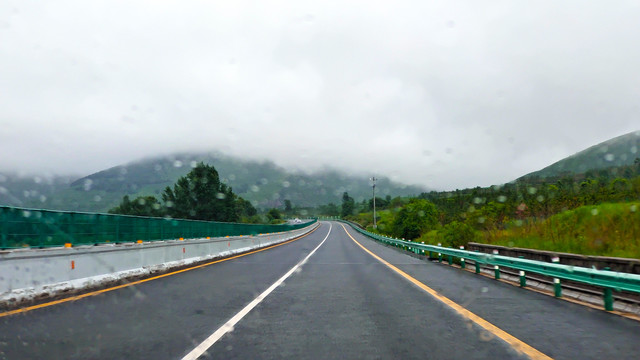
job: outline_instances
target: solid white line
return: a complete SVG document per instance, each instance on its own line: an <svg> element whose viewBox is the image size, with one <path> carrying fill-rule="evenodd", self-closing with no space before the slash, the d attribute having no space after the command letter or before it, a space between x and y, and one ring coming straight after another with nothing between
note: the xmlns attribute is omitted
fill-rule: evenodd
<svg viewBox="0 0 640 360"><path fill-rule="evenodd" d="M306 263L309 258L322 246L327 239L332 229L332 225L329 223L330 226L329 231L321 243L313 250L301 261L292 268L273 284L230 319L194 349L181 359L184 360L194 360L203 354L222 337L227 333L233 330L235 325L254 308L260 303L274 290L299 268Z"/></svg>

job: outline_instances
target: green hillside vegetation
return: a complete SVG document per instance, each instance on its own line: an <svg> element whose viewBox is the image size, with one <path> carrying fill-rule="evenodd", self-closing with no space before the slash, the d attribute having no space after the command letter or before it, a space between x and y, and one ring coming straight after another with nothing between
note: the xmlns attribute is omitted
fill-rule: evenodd
<svg viewBox="0 0 640 360"><path fill-rule="evenodd" d="M491 236L490 240L492 244L507 246L540 249L551 249L555 251L591 255L602 255L622 257L640 258L640 201L631 203L608 203L591 206L583 206L557 214L543 220L508 224L505 229L497 232Z"/></svg>
<svg viewBox="0 0 640 360"><path fill-rule="evenodd" d="M422 193L419 197L411 199L407 198L395 200L395 205L377 212L378 228L372 228L373 216L370 209L363 209L358 214L346 217L372 230L387 235L426 243L457 247L472 241L492 244L595 255L640 258L640 160L635 160L633 165L609 168L583 174L544 179L536 178L522 178L506 185L441 192ZM427 203L436 208L435 213Z"/></svg>
<svg viewBox="0 0 640 360"><path fill-rule="evenodd" d="M632 165L636 158L640 156L640 130L614 138L591 147L542 169L524 176L525 177L537 177L542 178L567 175L582 174L608 168Z"/></svg>

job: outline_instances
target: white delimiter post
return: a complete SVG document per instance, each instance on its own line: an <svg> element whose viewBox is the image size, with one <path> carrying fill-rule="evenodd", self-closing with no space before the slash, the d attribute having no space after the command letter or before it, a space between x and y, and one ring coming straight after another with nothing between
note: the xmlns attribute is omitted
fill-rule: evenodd
<svg viewBox="0 0 640 360"><path fill-rule="evenodd" d="M376 219L376 211L375 194L376 180L375 176L369 179L371 179L373 183L373 225L374 229L377 228Z"/></svg>

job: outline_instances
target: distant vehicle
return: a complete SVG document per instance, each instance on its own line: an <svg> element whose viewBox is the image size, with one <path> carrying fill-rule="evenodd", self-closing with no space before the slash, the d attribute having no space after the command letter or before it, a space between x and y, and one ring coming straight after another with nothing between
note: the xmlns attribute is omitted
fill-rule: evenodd
<svg viewBox="0 0 640 360"><path fill-rule="evenodd" d="M295 218L293 221L293 223L297 224L302 223L302 222L299 218Z"/></svg>

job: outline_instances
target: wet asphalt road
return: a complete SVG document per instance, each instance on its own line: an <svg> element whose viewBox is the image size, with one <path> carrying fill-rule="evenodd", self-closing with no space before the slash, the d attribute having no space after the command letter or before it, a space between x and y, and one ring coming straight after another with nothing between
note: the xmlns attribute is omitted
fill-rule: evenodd
<svg viewBox="0 0 640 360"><path fill-rule="evenodd" d="M204 340L305 257L326 238L324 242L305 264L236 324L233 330L208 349L201 358L230 359L424 358L509 359L527 358L498 337L461 316L369 255L350 238L339 223L324 223L315 232L297 241L254 254L75 301L0 318L0 359L148 359L179 359ZM640 358L640 323L601 311L590 309L443 265L415 258L367 239L347 227L350 234L365 247L411 276L548 356L559 359Z"/></svg>

